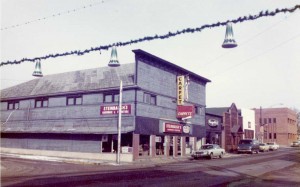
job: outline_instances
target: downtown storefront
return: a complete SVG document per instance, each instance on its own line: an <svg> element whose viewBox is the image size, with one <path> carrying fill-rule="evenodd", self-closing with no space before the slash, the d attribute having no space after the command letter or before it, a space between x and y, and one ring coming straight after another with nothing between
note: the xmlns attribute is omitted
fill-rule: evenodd
<svg viewBox="0 0 300 187"><path fill-rule="evenodd" d="M47 76L24 83L1 91L1 123L5 123L1 129L1 147L27 150L52 151L62 151L66 154L74 155L78 153L85 154L92 154L97 158L114 160L117 149L118 115L119 79L123 80L123 93L121 139L121 149L123 160L130 161L143 157L164 156L181 156L196 148L196 144L205 137L205 86L209 80L141 50L134 50L136 63L125 64L113 69L109 67L71 72ZM188 119L178 118L177 113L178 105L188 106L194 110L194 115L188 115ZM184 88L180 95L178 91L178 77L189 77L182 83L186 84L189 78L189 86ZM184 96L183 91L190 92Z"/></svg>

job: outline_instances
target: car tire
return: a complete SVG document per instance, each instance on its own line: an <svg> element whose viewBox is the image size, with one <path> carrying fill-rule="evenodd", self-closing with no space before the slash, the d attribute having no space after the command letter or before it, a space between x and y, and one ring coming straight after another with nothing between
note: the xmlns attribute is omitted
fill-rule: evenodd
<svg viewBox="0 0 300 187"><path fill-rule="evenodd" d="M222 158L224 153L222 151L221 154L220 153L219 158Z"/></svg>

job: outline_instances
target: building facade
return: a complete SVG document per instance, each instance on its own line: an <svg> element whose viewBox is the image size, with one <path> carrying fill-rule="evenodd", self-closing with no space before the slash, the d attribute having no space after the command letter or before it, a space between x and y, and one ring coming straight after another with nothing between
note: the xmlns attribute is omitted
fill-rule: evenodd
<svg viewBox="0 0 300 187"><path fill-rule="evenodd" d="M117 145L119 88L120 80L123 82L121 144L122 148L121 160L131 161L141 157L170 156L185 155L187 148L195 149L196 142L205 136L205 125L206 85L210 80L160 58L141 50L134 50L135 58L135 63L125 64L115 68L107 67L50 75L14 86L1 91L1 148L8 148L47 151L61 151L68 153L97 153L97 158L114 159ZM189 80L189 86L185 88L189 98L184 101L184 105L192 106L195 112L192 119L184 120L177 118L178 85L177 78L181 75L187 76Z"/></svg>
<svg viewBox="0 0 300 187"><path fill-rule="evenodd" d="M255 109L255 119L257 126L257 139L258 139L264 142L275 142L280 145L284 145L289 146L293 141L297 140L297 116L296 112L288 108L262 108L258 109Z"/></svg>
<svg viewBox="0 0 300 187"><path fill-rule="evenodd" d="M208 125L206 129L206 137L210 142L211 140L212 139L216 139L212 137L219 137L219 143L223 149L224 148L227 151L233 151L237 149L237 146L239 142L243 137L244 132L243 131L243 118L241 115L240 111L239 111L234 103L229 107L211 108L206 108L206 114L207 122L214 117L213 119L217 120L221 120L220 125L219 123L220 126L214 130Z"/></svg>
<svg viewBox="0 0 300 187"><path fill-rule="evenodd" d="M244 134L243 135L243 139L254 139L256 138L255 131L255 111L251 109L242 108L241 110L240 108L241 115L243 118L243 130Z"/></svg>
<svg viewBox="0 0 300 187"><path fill-rule="evenodd" d="M222 139L224 135L222 135L222 131L224 130L223 118L224 117L216 114L211 114L214 112L208 108L206 111L206 143L218 144L218 145L222 146Z"/></svg>

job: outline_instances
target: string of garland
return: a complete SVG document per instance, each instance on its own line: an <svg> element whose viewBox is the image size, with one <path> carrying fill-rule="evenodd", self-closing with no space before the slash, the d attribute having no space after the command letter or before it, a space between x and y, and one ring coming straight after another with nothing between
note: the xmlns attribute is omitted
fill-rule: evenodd
<svg viewBox="0 0 300 187"><path fill-rule="evenodd" d="M81 7L70 10L64 11L65 12L61 12L54 14L53 14L50 16L44 17L29 21L27 21L23 23L13 25L1 28L1 31L3 31L15 28L26 25L36 22L44 20L51 18L53 18L64 15L65 14L69 14L80 11L81 10L93 7L98 5L102 3L104 3L104 1L102 0L103 1L99 2L93 4L85 5Z"/></svg>
<svg viewBox="0 0 300 187"><path fill-rule="evenodd" d="M142 38L137 39L124 42L118 42L111 44L101 46L97 47L91 47L90 49L86 49L82 51L80 50L76 50L68 52L52 54L47 54L49 55L39 57L31 58L24 58L20 60L15 60L11 61L1 62L0 66L2 66L10 64L18 64L22 63L26 61L33 62L37 60L45 60L49 58L54 58L71 55L79 55L79 56L92 52L96 51L107 50L113 46L117 46L117 47L130 45L132 44L159 39L165 39L176 36L182 34L198 32L200 32L205 29L210 28L218 27L220 26L224 26L229 22L237 23L246 21L250 21L269 16L274 16L279 13L285 13L289 12L291 13L297 10L298 9L300 9L300 5L296 5L295 7L288 9L289 8L277 9L273 11L262 11L258 14L256 15L252 15L236 18L238 19L228 20L223 22L219 22L211 24L206 24L196 28L187 28L180 31L174 32L170 32L166 34L162 35L146 36Z"/></svg>

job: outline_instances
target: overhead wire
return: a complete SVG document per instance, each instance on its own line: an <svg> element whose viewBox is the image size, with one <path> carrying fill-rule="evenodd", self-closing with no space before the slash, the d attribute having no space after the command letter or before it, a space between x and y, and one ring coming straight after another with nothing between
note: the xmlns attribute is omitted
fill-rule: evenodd
<svg viewBox="0 0 300 187"><path fill-rule="evenodd" d="M262 52L257 55L251 57L243 61L228 68L224 70L223 70L219 73L212 75L213 78L221 75L231 70L236 68L241 65L246 63L256 58L264 55L277 48L290 42L299 37L300 37L300 33L298 34L297 34L286 40L271 48Z"/></svg>
<svg viewBox="0 0 300 187"><path fill-rule="evenodd" d="M2 66L11 64L19 64L27 61L30 62L34 62L37 60L45 60L51 58L55 58L64 56L75 55L80 55L78 56L84 55L88 53L96 51L107 50L113 46L117 46L117 47L130 45L133 44L160 39L169 39L167 38L178 36L176 35L191 33L200 32L205 29L217 27L224 26L229 22L236 23L240 23L246 21L252 21L263 17L274 16L279 13L287 13L287 12L291 13L297 10L298 9L300 9L300 5L296 5L295 7L289 8L277 9L273 11L269 11L269 10L259 12L258 14L254 15L245 16L230 20L210 24L206 24L196 28L188 28L175 32L171 32L162 35L146 36L142 38L129 40L124 42L116 42L111 44L99 46L97 47L91 47L90 49L80 50L71 51L62 53L50 54L44 56L29 58L23 58L20 60L13 60L5 61L1 62L0 66Z"/></svg>
<svg viewBox="0 0 300 187"><path fill-rule="evenodd" d="M104 3L104 0L101 0L101 2L94 3L87 5L82 6L78 8L76 8L61 12L53 14L49 16L47 16L32 20L21 23L8 26L3 27L3 29L1 26L1 32L4 31L16 28L27 25L37 22L46 20L50 18L56 18L56 17L77 12L81 10L87 9L101 4Z"/></svg>
<svg viewBox="0 0 300 187"><path fill-rule="evenodd" d="M243 46L251 41L253 41L253 39L261 35L267 31L273 28L284 21L285 21L286 18L280 20L279 21L274 24L273 24L260 32L250 37L246 40L240 43L239 42L239 47ZM208 65L211 65L212 64L221 58L230 54L234 52L232 51L228 51L224 53L223 53L211 60L202 65L203 69L204 68Z"/></svg>

